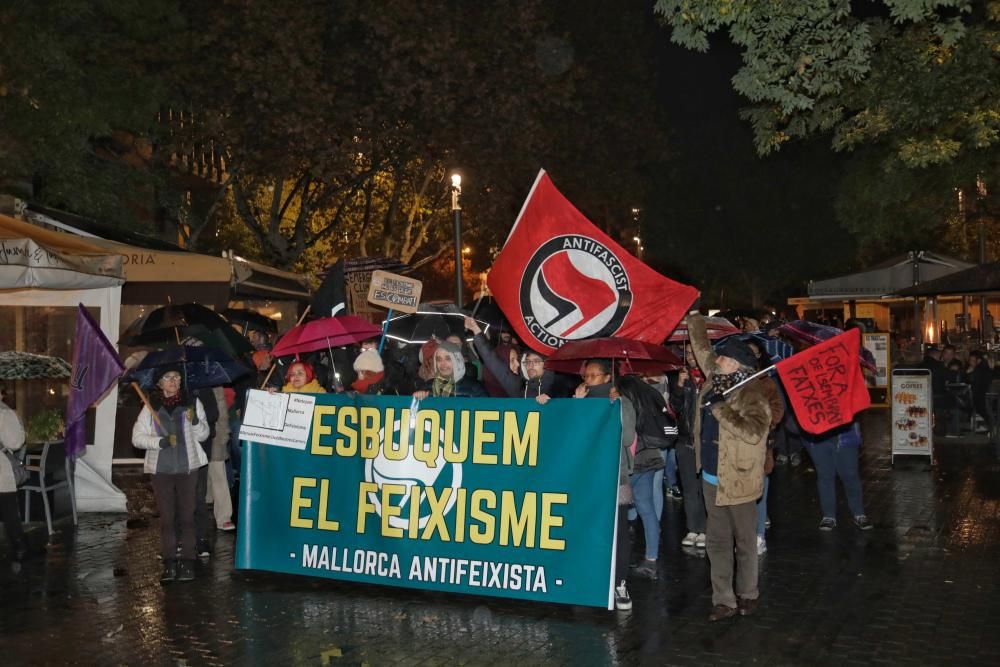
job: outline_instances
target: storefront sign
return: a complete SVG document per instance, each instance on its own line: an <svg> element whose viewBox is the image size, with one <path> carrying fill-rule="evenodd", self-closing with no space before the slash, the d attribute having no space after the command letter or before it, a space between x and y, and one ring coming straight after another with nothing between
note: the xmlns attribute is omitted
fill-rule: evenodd
<svg viewBox="0 0 1000 667"><path fill-rule="evenodd" d="M918 369L902 369L892 372L891 405L892 460L897 455L924 455L932 458L933 446L933 412L931 375L930 371Z"/></svg>
<svg viewBox="0 0 1000 667"><path fill-rule="evenodd" d="M543 406L530 399L427 399L413 407L409 397L318 395L308 445L303 451L245 443L242 474L244 481L236 567L405 587L611 608L621 424L619 404L597 399L556 399Z"/></svg>

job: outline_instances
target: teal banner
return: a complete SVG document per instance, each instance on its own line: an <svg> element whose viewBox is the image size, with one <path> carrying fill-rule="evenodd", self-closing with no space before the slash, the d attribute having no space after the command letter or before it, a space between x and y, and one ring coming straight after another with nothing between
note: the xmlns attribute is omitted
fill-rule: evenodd
<svg viewBox="0 0 1000 667"><path fill-rule="evenodd" d="M402 397L317 395L311 430L304 449L244 442L236 567L406 587L611 608L615 520L621 425L619 403L601 399L561 399L541 405L530 399L426 399L418 404Z"/></svg>

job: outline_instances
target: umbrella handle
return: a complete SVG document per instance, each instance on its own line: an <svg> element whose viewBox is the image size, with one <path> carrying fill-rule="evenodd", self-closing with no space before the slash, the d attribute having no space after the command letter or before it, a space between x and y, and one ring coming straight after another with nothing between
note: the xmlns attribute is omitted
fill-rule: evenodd
<svg viewBox="0 0 1000 667"><path fill-rule="evenodd" d="M385 343L389 320L391 319L393 312L394 311L390 308L387 313L386 319L383 325L382 335L380 340L378 352L381 357Z"/></svg>
<svg viewBox="0 0 1000 667"><path fill-rule="evenodd" d="M161 432L164 432L164 429L156 411L152 407L147 397L136 382L132 382L131 385L136 392L146 408L150 411L152 418Z"/></svg>
<svg viewBox="0 0 1000 667"><path fill-rule="evenodd" d="M273 362L259 389L264 389L266 386L277 365L277 364Z"/></svg>

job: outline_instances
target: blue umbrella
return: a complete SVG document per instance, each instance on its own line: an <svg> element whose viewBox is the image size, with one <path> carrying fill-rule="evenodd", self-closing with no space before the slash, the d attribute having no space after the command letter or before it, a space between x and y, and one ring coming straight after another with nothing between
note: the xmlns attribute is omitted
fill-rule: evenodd
<svg viewBox="0 0 1000 667"><path fill-rule="evenodd" d="M781 360L789 357L794 354L794 348L787 342L779 338L760 333L743 333L732 335L745 342L754 342L765 349L772 363L776 363ZM728 336L713 343L717 346L729 338Z"/></svg>
<svg viewBox="0 0 1000 667"><path fill-rule="evenodd" d="M233 359L217 348L186 346L172 346L166 349L149 353L138 366L125 377L124 382L137 382L142 388L150 389L155 385L154 378L158 370L166 366L179 367L183 372L187 388L191 390L226 385L251 372L247 367Z"/></svg>

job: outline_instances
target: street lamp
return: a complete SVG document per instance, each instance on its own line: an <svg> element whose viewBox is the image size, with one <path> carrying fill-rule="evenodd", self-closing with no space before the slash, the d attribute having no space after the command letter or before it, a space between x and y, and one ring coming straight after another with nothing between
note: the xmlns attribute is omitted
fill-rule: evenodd
<svg viewBox="0 0 1000 667"><path fill-rule="evenodd" d="M462 251L461 236L461 207L460 203L461 189L461 175L454 172L451 176L451 209L454 214L454 233L456 292L456 306L461 308L463 304Z"/></svg>

